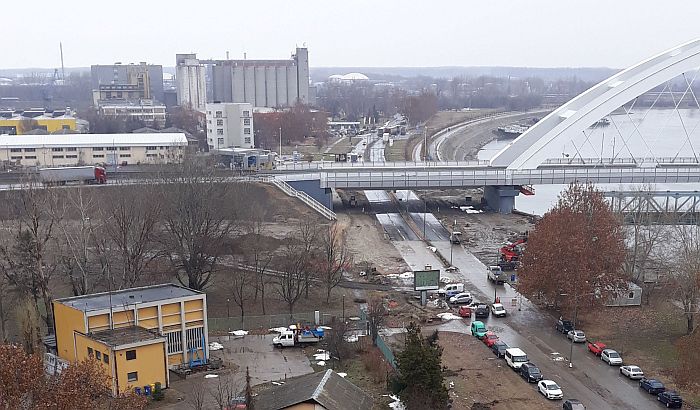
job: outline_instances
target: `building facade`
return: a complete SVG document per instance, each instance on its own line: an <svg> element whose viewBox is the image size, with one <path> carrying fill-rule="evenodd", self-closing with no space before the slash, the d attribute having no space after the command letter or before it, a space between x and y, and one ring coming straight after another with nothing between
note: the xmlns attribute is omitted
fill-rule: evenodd
<svg viewBox="0 0 700 410"><path fill-rule="evenodd" d="M93 93L97 93L95 105L99 105L99 100L109 100L114 99L123 100L132 99L136 100L141 99L153 99L162 102L164 98L163 73L162 65L153 65L142 62L138 64L126 64L116 63L112 65L91 65L91 77ZM109 86L117 86L115 85L131 86L135 89L126 89L120 90Z"/></svg>
<svg viewBox="0 0 700 410"><path fill-rule="evenodd" d="M53 300L53 308L55 325L56 353L60 359L72 363L86 359L101 361L102 365L111 377L112 388L115 393L160 382L166 388L168 384L168 368L198 362L205 362L209 356L206 294L172 284L164 284Z"/></svg>
<svg viewBox="0 0 700 410"><path fill-rule="evenodd" d="M0 162L15 166L29 167L34 166L47 167L84 165L145 164L164 164L181 162L189 143L184 133L140 133L138 134L81 134L0 136Z"/></svg>
<svg viewBox="0 0 700 410"><path fill-rule="evenodd" d="M184 107L188 107L195 110L204 110L207 101L206 96L206 69L204 65L200 63L195 54L176 54L176 75L177 105Z"/></svg>
<svg viewBox="0 0 700 410"><path fill-rule="evenodd" d="M253 120L253 105L249 103L210 103L206 105L206 117L207 139L210 150L216 150L224 148L254 148L255 144Z"/></svg>
<svg viewBox="0 0 700 410"><path fill-rule="evenodd" d="M210 61L213 65L211 69L212 97L213 101L241 103L249 103L256 107L269 107L273 108L293 106L298 102L305 104L313 104L309 97L309 64L307 48L296 48L296 52L287 60L222 60Z"/></svg>
<svg viewBox="0 0 700 410"><path fill-rule="evenodd" d="M157 128L161 128L165 126L166 120L166 109L165 105L155 103L151 100L139 100L119 103L113 102L101 103L99 106L99 111L103 116L112 117L127 118L143 122L146 125Z"/></svg>
<svg viewBox="0 0 700 410"><path fill-rule="evenodd" d="M41 129L50 133L69 131L77 131L77 119L65 110L57 110L51 111L32 109L33 110L16 111L12 110L4 111L0 111L0 134L21 135L26 133L35 129Z"/></svg>

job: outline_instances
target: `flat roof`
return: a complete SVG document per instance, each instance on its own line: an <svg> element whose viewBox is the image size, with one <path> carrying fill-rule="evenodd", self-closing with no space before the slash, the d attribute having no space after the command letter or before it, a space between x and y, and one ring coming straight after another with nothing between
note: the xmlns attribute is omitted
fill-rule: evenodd
<svg viewBox="0 0 700 410"><path fill-rule="evenodd" d="M110 300L112 307L123 307L129 305L148 303L174 298L178 298L190 296L203 295L203 293L198 291L173 284L161 284L156 285L120 290L111 292L107 292L56 299L56 301L63 304L82 311L89 311L106 309L110 309Z"/></svg>
<svg viewBox="0 0 700 410"><path fill-rule="evenodd" d="M184 146L188 145L188 141L184 133L144 133L128 134L60 134L38 135L0 135L0 149L16 147L96 147L121 146Z"/></svg>
<svg viewBox="0 0 700 410"><path fill-rule="evenodd" d="M94 340L99 341L112 347L116 347L136 343L147 341L155 341L162 340L163 337L140 326L130 326L128 327L123 327L105 330L89 333L87 336Z"/></svg>

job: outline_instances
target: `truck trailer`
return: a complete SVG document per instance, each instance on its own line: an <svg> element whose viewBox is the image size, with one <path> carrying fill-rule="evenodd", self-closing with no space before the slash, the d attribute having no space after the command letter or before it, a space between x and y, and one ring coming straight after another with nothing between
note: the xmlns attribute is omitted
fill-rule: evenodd
<svg viewBox="0 0 700 410"><path fill-rule="evenodd" d="M105 184L107 181L106 171L103 167L95 166L78 166L74 167L63 167L45 168L39 169L39 177L41 182L46 185L64 185L69 182L77 182L87 184Z"/></svg>

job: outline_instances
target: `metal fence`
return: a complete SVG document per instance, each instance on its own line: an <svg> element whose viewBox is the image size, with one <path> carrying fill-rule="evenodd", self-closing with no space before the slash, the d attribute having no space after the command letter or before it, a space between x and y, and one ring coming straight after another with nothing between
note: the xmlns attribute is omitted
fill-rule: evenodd
<svg viewBox="0 0 700 410"><path fill-rule="evenodd" d="M396 363L395 355L391 349L384 341L381 336L378 336L376 342L377 346L382 353L389 364L395 369L397 368Z"/></svg>
<svg viewBox="0 0 700 410"><path fill-rule="evenodd" d="M235 317L213 318L208 319L209 332L212 334L224 334L230 331L237 330L266 330L277 327L286 327L294 323L316 324L316 311L312 312L296 312L292 314L284 314ZM343 310L338 311L319 311L318 318L318 325L329 325L334 317L339 318L343 318ZM345 313L346 317L355 314L347 310Z"/></svg>

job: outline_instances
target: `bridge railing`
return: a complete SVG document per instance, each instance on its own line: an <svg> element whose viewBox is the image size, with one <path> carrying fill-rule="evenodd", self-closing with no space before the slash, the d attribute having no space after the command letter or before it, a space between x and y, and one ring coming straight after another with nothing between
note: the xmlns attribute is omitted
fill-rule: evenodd
<svg viewBox="0 0 700 410"><path fill-rule="evenodd" d="M557 158L547 159L542 165L592 165L597 164L608 165L631 164L695 164L700 163L696 157L652 157L626 158L580 158Z"/></svg>
<svg viewBox="0 0 700 410"><path fill-rule="evenodd" d="M271 177L257 179L272 184L276 186L289 196L296 197L329 220L337 220L337 215L333 211L303 191L297 190L283 180Z"/></svg>
<svg viewBox="0 0 700 410"><path fill-rule="evenodd" d="M298 163L279 165L276 170L281 171L327 170L342 169L359 169L376 167L379 168L395 168L399 169L407 167L415 168L424 167L482 167L490 165L488 160L475 160L473 161L398 161L394 162L378 161L346 162L326 162Z"/></svg>

